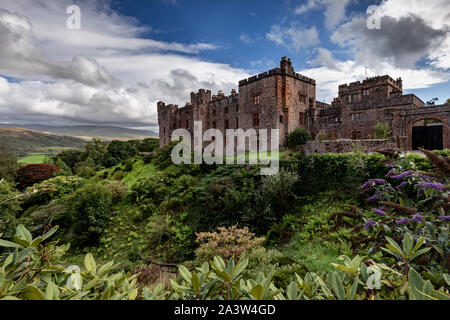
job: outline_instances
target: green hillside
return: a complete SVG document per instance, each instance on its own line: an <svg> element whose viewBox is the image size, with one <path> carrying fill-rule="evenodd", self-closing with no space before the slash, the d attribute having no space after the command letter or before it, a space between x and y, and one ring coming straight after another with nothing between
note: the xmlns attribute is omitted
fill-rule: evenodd
<svg viewBox="0 0 450 320"><path fill-rule="evenodd" d="M60 136L36 131L19 128L10 128L6 129L0 129L0 141L9 148L12 152L15 152L19 157L23 157L33 153L46 154L56 154L66 149L79 149L83 147L85 143L82 139L66 136Z"/></svg>

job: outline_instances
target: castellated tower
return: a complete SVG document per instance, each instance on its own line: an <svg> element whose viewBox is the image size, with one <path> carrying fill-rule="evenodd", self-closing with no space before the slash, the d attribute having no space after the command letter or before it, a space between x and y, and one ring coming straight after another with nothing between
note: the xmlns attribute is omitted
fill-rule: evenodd
<svg viewBox="0 0 450 320"><path fill-rule="evenodd" d="M191 93L191 102L182 108L172 105L167 105L163 102L158 102L158 119L160 131L160 145L164 146L169 143L173 129L182 128L190 130L193 137L193 121L202 121L204 132L212 127L220 130L225 134L226 129L241 129L246 130L252 128L256 130L263 129L280 129L280 144L284 145L286 136L297 128L304 128L310 131L314 125L314 119L316 104L316 81L295 72L290 59L283 57L280 63L280 67L243 80L239 82L239 94L234 89L228 97L221 91L212 96L210 91L201 89L196 93Z"/></svg>

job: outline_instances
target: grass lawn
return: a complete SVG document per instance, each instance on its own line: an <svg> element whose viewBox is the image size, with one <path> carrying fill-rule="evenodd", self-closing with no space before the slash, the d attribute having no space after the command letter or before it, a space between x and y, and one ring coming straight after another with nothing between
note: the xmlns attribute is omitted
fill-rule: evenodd
<svg viewBox="0 0 450 320"><path fill-rule="evenodd" d="M51 155L47 153L32 153L27 156L19 159L18 161L19 163L30 164L37 164L44 163L45 159Z"/></svg>

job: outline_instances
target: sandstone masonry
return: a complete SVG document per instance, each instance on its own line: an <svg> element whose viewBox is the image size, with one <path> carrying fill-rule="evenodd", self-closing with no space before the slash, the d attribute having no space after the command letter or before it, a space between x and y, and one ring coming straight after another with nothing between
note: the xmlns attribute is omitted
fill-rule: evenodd
<svg viewBox="0 0 450 320"><path fill-rule="evenodd" d="M312 135L325 134L329 140L344 139L360 140L374 138L374 129L377 123L388 123L392 134L391 140L396 142L397 147L410 150L413 145L413 125L424 125L424 119L433 119L442 125L443 147L450 148L450 105L428 106L414 94L403 95L402 78L394 79L387 75L375 77L352 83L339 86L339 94L330 105L316 100L316 81L295 72L290 59L283 57L280 63L280 67L243 80L239 82L239 94L234 89L228 97L220 91L217 95L211 95L211 91L202 89L191 95L191 102L180 108L175 105L167 105L163 102L158 102L158 115L160 142L161 147L168 144L174 129L183 128L189 130L193 136L193 121L203 121L203 132L213 127L224 132L228 129L280 129L280 144L284 145L288 134L299 127L309 131Z"/></svg>

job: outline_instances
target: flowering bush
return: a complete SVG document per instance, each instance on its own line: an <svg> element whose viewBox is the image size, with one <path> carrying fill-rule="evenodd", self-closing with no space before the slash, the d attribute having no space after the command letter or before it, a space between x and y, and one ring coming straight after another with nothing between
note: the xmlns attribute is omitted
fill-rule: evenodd
<svg viewBox="0 0 450 320"><path fill-rule="evenodd" d="M201 244L196 251L197 260L201 262L210 261L213 257L218 255L226 259L229 259L233 257L237 259L246 251L250 251L260 246L264 240L263 238L254 238L255 234L250 232L247 227L240 229L236 226L233 226L228 228L224 227L219 227L217 232L206 232L197 234L196 242Z"/></svg>
<svg viewBox="0 0 450 320"><path fill-rule="evenodd" d="M360 187L361 191L367 195L367 200L373 207L371 212L364 217L364 228L375 239L379 239L387 235L391 235L395 237L402 237L407 231L412 232L415 237L423 236L429 246L435 249L431 253L431 257L445 266L449 267L447 260L449 255L448 236L448 225L450 218L448 214L450 207L450 182L449 177L450 167L444 159L426 152L429 159L436 167L436 171L426 172L418 171L413 164L404 157L399 157L396 162L387 165L390 170L384 179L371 179ZM374 250L375 246L369 249Z"/></svg>

